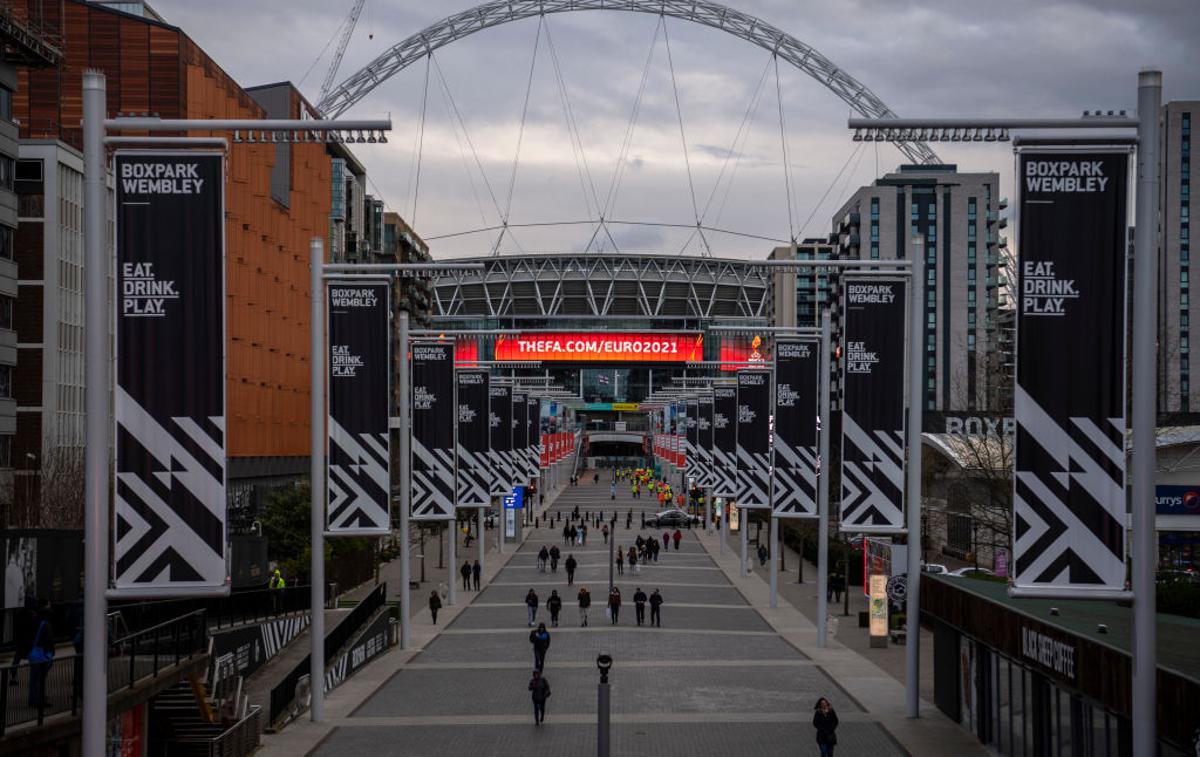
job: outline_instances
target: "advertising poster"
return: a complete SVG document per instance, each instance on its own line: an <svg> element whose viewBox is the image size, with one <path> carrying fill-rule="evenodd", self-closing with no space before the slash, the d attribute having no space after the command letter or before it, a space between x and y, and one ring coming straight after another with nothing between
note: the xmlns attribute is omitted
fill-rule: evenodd
<svg viewBox="0 0 1200 757"><path fill-rule="evenodd" d="M455 460L456 453L455 418L457 408L454 398L455 383L454 370L454 343L445 341L414 341L411 348L413 372L411 468L412 492L410 517L417 520L441 520L454 518L456 489Z"/></svg>
<svg viewBox="0 0 1200 757"><path fill-rule="evenodd" d="M818 431L818 404L819 342L780 340L775 344L776 390L774 435L773 444L774 466L773 514L777 517L817 517Z"/></svg>

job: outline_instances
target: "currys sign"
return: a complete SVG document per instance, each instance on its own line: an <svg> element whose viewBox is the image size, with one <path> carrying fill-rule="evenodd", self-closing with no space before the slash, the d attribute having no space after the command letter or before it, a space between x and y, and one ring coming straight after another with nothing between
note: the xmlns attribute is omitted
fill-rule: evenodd
<svg viewBox="0 0 1200 757"><path fill-rule="evenodd" d="M1158 485L1156 489L1156 513L1160 515L1189 515L1200 516L1200 486Z"/></svg>

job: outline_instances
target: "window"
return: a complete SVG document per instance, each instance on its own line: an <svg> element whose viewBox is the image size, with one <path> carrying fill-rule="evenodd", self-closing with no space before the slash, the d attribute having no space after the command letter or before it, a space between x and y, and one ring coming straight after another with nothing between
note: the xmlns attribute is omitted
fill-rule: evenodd
<svg viewBox="0 0 1200 757"><path fill-rule="evenodd" d="M879 259L880 255L878 243L872 243L870 246L870 257L873 259Z"/></svg>
<svg viewBox="0 0 1200 757"><path fill-rule="evenodd" d="M926 235L926 239L931 242L936 241L937 236L936 231L936 225L930 224Z"/></svg>
<svg viewBox="0 0 1200 757"><path fill-rule="evenodd" d="M919 218L919 205L915 201L910 204L910 220L916 222Z"/></svg>
<svg viewBox="0 0 1200 757"><path fill-rule="evenodd" d="M1186 247L1181 247L1180 254L1180 262L1183 264L1188 264L1190 256L1190 250Z"/></svg>
<svg viewBox="0 0 1200 757"><path fill-rule="evenodd" d="M1180 313L1180 328L1183 329L1189 328L1190 324L1190 315L1186 311Z"/></svg>
<svg viewBox="0 0 1200 757"><path fill-rule="evenodd" d="M12 398L12 393L13 365L0 365L0 398Z"/></svg>
<svg viewBox="0 0 1200 757"><path fill-rule="evenodd" d="M12 260L14 255L13 248L13 243L15 231L11 227L0 225L0 258Z"/></svg>
<svg viewBox="0 0 1200 757"><path fill-rule="evenodd" d="M13 329L13 312L14 298L7 296L0 296L0 329Z"/></svg>
<svg viewBox="0 0 1200 757"><path fill-rule="evenodd" d="M967 228L967 237L969 242L976 240L977 236L977 229L976 224L969 224Z"/></svg>
<svg viewBox="0 0 1200 757"><path fill-rule="evenodd" d="M13 158L5 156L0 156L0 187L13 191L15 176L15 162Z"/></svg>
<svg viewBox="0 0 1200 757"><path fill-rule="evenodd" d="M870 208L870 217L872 221L876 221L879 219L880 207L878 198L872 198Z"/></svg>
<svg viewBox="0 0 1200 757"><path fill-rule="evenodd" d="M11 457L12 435L0 435L0 468L12 468Z"/></svg>
<svg viewBox="0 0 1200 757"><path fill-rule="evenodd" d="M1180 274L1180 280L1181 284L1188 284L1188 271L1185 267L1185 269L1181 269Z"/></svg>
<svg viewBox="0 0 1200 757"><path fill-rule="evenodd" d="M879 228L878 224L873 222L870 228L870 238L872 242L879 242Z"/></svg>
<svg viewBox="0 0 1200 757"><path fill-rule="evenodd" d="M12 121L12 100L13 92L6 87L0 86L0 117L8 121Z"/></svg>
<svg viewBox="0 0 1200 757"><path fill-rule="evenodd" d="M969 198L967 215L968 221L974 222L977 218L977 206L975 198Z"/></svg>
<svg viewBox="0 0 1200 757"><path fill-rule="evenodd" d="M927 321L929 325L934 325L936 322L936 317L935 313L927 313Z"/></svg>
<svg viewBox="0 0 1200 757"><path fill-rule="evenodd" d="M967 278L969 282L976 282L976 266L973 264L969 264L967 272Z"/></svg>
<svg viewBox="0 0 1200 757"><path fill-rule="evenodd" d="M936 210L936 202L930 202L927 207L928 213L928 218L931 220L936 220L937 215Z"/></svg>
<svg viewBox="0 0 1200 757"><path fill-rule="evenodd" d="M976 345L976 335L970 332L967 336L967 345L969 349L975 349Z"/></svg>
<svg viewBox="0 0 1200 757"><path fill-rule="evenodd" d="M1181 222L1186 222L1190 221L1190 208L1189 204L1181 204L1180 217Z"/></svg>

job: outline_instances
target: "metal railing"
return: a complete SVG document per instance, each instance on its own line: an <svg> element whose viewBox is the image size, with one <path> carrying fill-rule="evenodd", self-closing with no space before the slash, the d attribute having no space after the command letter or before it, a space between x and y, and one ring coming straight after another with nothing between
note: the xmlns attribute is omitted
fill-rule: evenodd
<svg viewBox="0 0 1200 757"><path fill-rule="evenodd" d="M158 624L198 608L204 608L211 629L217 630L244 623L252 623L282 615L309 611L311 603L311 593L307 585L298 585L279 589L263 589L235 592L225 597L198 599L171 599L111 605L110 610L119 613L128 627L136 629Z"/></svg>
<svg viewBox="0 0 1200 757"><path fill-rule="evenodd" d="M246 715L223 732L210 736L199 735L189 736L177 736L164 741L164 753L172 755L191 755L213 757L243 757L252 753L259 745L260 737L261 705L252 705Z"/></svg>
<svg viewBox="0 0 1200 757"><path fill-rule="evenodd" d="M0 736L11 726L33 722L40 726L48 716L64 714L77 715L82 690L83 658L81 654L67 654L46 663L22 663L0 669ZM107 647L109 694L123 688L133 688L140 680L156 677L164 670L207 650L207 628L204 610L197 610L166 622L112 641Z"/></svg>
<svg viewBox="0 0 1200 757"><path fill-rule="evenodd" d="M351 641L355 633L385 604L386 592L386 584L380 584L365 597L333 630L326 634L324 642L324 654L327 661L334 660L338 651ZM274 725L293 703L296 697L296 690L301 678L310 674L311 670L310 656L306 656L271 692L268 724ZM323 685L323 681L311 682L312 686Z"/></svg>

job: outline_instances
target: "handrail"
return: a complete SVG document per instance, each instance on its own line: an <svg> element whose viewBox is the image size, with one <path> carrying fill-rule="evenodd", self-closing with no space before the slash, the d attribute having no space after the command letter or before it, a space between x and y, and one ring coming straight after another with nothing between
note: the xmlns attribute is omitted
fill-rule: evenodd
<svg viewBox="0 0 1200 757"><path fill-rule="evenodd" d="M201 609L111 641L105 646L108 663L107 690L109 694L124 688L132 689L141 681L158 676L160 672L206 652L208 643L206 613ZM82 692L83 654L66 654L47 663L24 662L12 667L0 667L0 737L8 727L31 722L41 726L47 716L63 714L77 715Z"/></svg>

